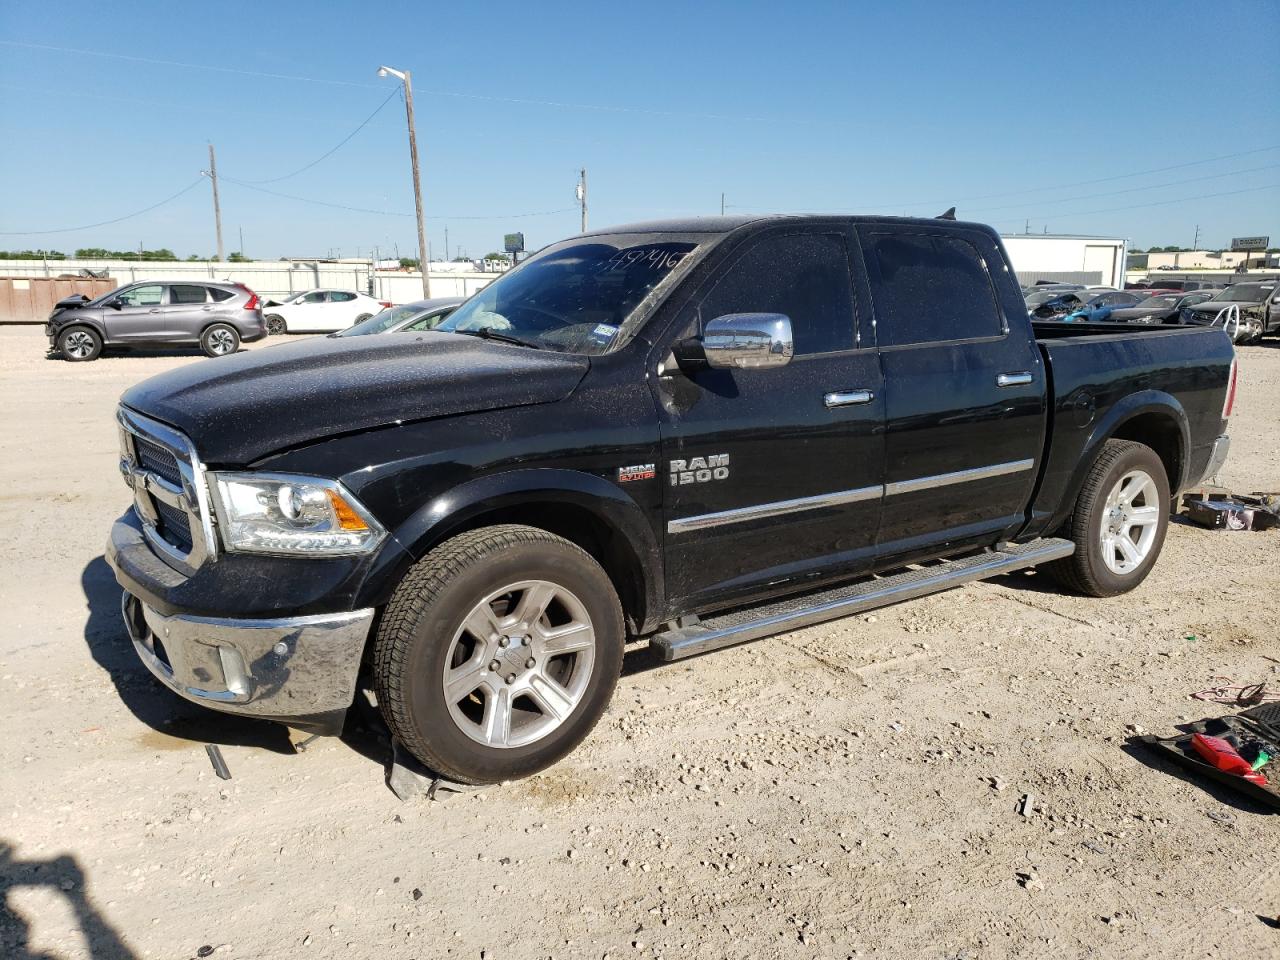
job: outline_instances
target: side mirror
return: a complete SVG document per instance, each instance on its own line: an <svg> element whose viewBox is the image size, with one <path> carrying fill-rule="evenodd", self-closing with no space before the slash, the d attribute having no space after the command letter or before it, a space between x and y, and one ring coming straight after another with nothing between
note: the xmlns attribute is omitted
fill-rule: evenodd
<svg viewBox="0 0 1280 960"><path fill-rule="evenodd" d="M739 313L720 316L708 322L700 344L708 366L715 369L751 369L783 366L789 362L795 353L791 321L787 315L774 313Z"/></svg>
<svg viewBox="0 0 1280 960"><path fill-rule="evenodd" d="M113 309L118 310L123 309L123 305L121 301L117 299L113 299L107 305Z"/></svg>

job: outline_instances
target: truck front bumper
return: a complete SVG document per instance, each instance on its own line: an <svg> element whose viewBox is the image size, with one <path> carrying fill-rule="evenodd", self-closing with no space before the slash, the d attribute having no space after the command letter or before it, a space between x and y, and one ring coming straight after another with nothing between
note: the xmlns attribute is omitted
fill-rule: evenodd
<svg viewBox="0 0 1280 960"><path fill-rule="evenodd" d="M318 733L340 734L346 712L353 701L360 660L373 617L373 610L272 620L225 620L181 615L165 617L126 592L123 596L123 615L131 640L140 659L158 679L177 694L215 710L276 721Z"/></svg>
<svg viewBox="0 0 1280 960"><path fill-rule="evenodd" d="M198 615L174 607L174 587L182 578L156 558L143 541L140 528L127 517L114 524L106 555L125 591L122 602L125 625L139 658L162 683L184 698L219 711L276 721L317 733L339 734L347 711L354 699L358 671L375 612L372 608L343 612L277 617L245 618ZM152 596L167 600L165 613L143 598Z"/></svg>

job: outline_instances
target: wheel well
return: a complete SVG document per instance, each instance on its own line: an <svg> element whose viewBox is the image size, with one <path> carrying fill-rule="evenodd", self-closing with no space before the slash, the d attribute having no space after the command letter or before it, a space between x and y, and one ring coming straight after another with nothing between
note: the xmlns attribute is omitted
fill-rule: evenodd
<svg viewBox="0 0 1280 960"><path fill-rule="evenodd" d="M1128 440L1139 442L1153 449L1162 461L1169 480L1171 496L1178 488L1181 481L1184 456L1182 434L1176 421L1170 415L1153 412L1136 416L1120 425L1112 435L1112 439Z"/></svg>
<svg viewBox="0 0 1280 960"><path fill-rule="evenodd" d="M511 523L539 528L574 543L590 555L601 565L617 592L630 631L637 632L646 619L645 571L626 538L593 512L577 504L553 503L526 503L516 506L497 508L477 515L450 529L435 543L468 531L488 526Z"/></svg>

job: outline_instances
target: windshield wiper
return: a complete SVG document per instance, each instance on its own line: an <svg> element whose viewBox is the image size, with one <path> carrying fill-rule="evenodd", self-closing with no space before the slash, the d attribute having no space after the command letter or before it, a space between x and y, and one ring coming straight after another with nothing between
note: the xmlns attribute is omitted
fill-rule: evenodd
<svg viewBox="0 0 1280 960"><path fill-rule="evenodd" d="M471 329L456 329L451 332L475 336L483 339L490 340L522 346L534 349L541 349L540 345L499 331L492 327L485 327Z"/></svg>

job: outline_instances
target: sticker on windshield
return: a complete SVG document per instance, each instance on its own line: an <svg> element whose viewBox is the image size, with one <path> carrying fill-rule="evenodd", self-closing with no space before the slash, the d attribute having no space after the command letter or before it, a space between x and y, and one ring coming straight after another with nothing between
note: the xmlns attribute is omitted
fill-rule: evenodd
<svg viewBox="0 0 1280 960"><path fill-rule="evenodd" d="M636 247L617 251L602 267L601 272L623 269L639 264L651 270L671 270L683 260L688 251L676 248L690 246L685 244L662 244L646 247Z"/></svg>
<svg viewBox="0 0 1280 960"><path fill-rule="evenodd" d="M613 325L605 323L600 323L595 326L591 332L591 339L598 343L604 344L608 344L616 334L619 328Z"/></svg>

